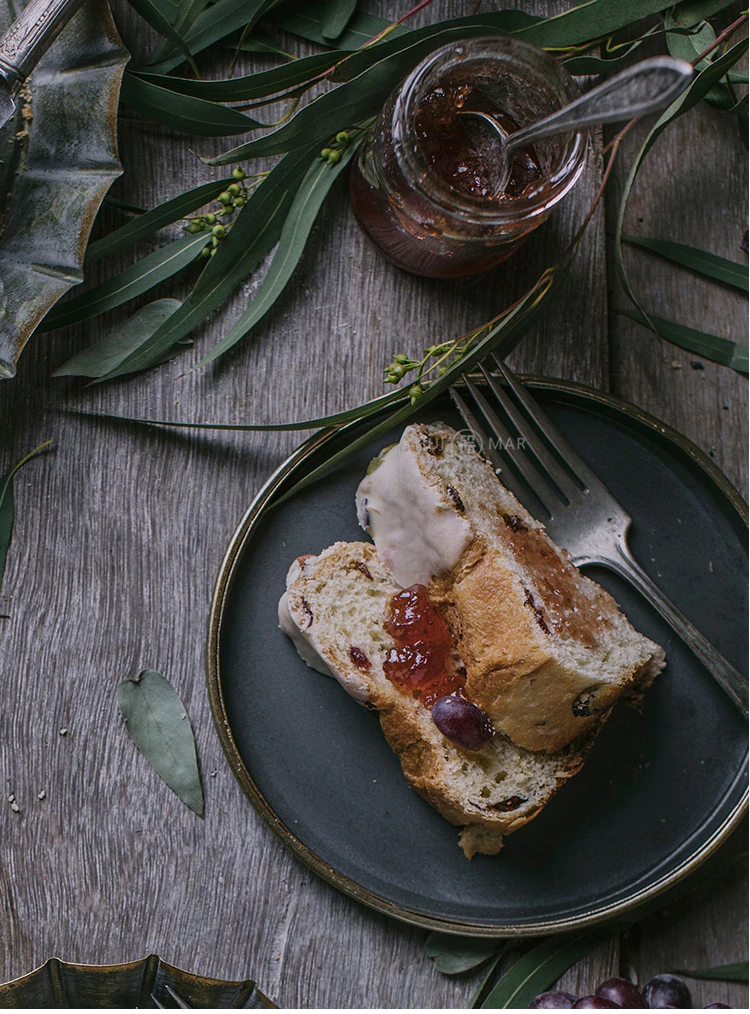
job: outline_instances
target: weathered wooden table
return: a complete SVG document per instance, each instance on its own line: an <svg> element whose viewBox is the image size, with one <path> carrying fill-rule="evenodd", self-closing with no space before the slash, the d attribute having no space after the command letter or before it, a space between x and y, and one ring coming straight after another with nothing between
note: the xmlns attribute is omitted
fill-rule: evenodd
<svg viewBox="0 0 750 1014"><path fill-rule="evenodd" d="M284 1008L449 1008L466 1006L480 974L445 978L422 953L426 933L373 914L320 881L288 853L247 803L223 758L209 712L204 679L204 646L211 589L229 536L261 482L301 438L299 434L241 434L159 431L70 415L82 407L140 417L233 422L309 417L352 405L381 391L381 368L396 350L414 351L490 317L544 266L546 238L540 232L505 269L481 278L448 284L411 278L383 261L354 224L342 185L326 204L293 283L252 336L211 369L186 374L195 352L147 374L96 388L49 379L53 368L111 327L111 319L33 339L21 360L17 379L0 387L1 469L47 437L56 440L55 453L28 466L16 483L17 522L4 583L0 768L6 798L13 792L21 812L0 804L0 981L20 975L55 955L71 961L113 963L156 952L172 963L216 977L252 977ZM643 128L629 136L613 185L589 229L564 298L525 339L510 361L520 371L570 379L610 391L661 418L703 447L741 490L746 489L746 378L670 346L617 312L626 305L606 242L619 188ZM738 260L745 225L746 155L734 120L699 106L661 139L638 179L629 206L627 230L684 241ZM642 979L668 968L709 966L742 959L746 953L746 883L739 874L721 887L690 897L584 961L564 981L590 988L597 979L633 967ZM180 691L195 727L207 798L206 819L200 821L171 794L138 754L124 730L116 705L116 684L145 666L163 671ZM195 155L220 146L171 133L124 112L120 151L127 171L113 193L147 207L211 176ZM747 302L734 293L641 253L625 252L634 285L646 307L699 328L743 339ZM197 336L198 346L208 347L243 307L257 282L251 278ZM587 207L602 169L597 155L549 235ZM747 990L737 985L694 984L698 1004L719 1000L746 1008ZM441 0L420 15L425 21L469 12L473 3ZM127 45L143 29L121 3L114 8ZM380 2L365 8L393 18L409 5ZM565 10L567 2L524 4L539 13ZM120 225L122 214L109 208L102 228Z"/></svg>

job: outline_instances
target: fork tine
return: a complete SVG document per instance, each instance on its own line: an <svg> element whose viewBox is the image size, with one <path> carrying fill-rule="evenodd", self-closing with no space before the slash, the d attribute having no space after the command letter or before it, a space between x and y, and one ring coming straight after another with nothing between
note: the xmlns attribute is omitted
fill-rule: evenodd
<svg viewBox="0 0 750 1014"><path fill-rule="evenodd" d="M463 375L463 379L481 410L495 436L501 441L508 459L514 468L521 476L550 517L553 517L562 505L562 500L525 454L521 453L512 454L509 449L513 446L514 440L480 390L467 375Z"/></svg>
<svg viewBox="0 0 750 1014"><path fill-rule="evenodd" d="M488 442L484 431L464 400L454 387L450 387L449 393L459 413L479 444L479 448L482 454L490 459L496 471L500 471L504 468L502 460L494 447Z"/></svg>
<svg viewBox="0 0 750 1014"><path fill-rule="evenodd" d="M165 1009L164 1005L160 1002L153 992L150 996L150 998L156 1008Z"/></svg>
<svg viewBox="0 0 750 1014"><path fill-rule="evenodd" d="M490 388L497 398L504 411L539 462L548 475L570 503L580 502L581 492L579 488L549 452L544 444L529 426L493 376L481 363L480 368Z"/></svg>
<svg viewBox="0 0 750 1014"><path fill-rule="evenodd" d="M566 464L571 472L581 483L585 489L601 489L603 484L573 449L538 404L520 383L507 365L498 356L492 356L512 392L527 412L547 440Z"/></svg>

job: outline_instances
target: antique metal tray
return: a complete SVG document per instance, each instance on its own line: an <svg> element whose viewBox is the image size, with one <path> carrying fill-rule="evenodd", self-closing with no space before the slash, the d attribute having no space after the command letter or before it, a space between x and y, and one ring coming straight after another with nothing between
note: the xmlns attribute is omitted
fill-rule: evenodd
<svg viewBox="0 0 750 1014"><path fill-rule="evenodd" d="M0 986L0 1008L65 1008L80 1009L103 1008L153 1008L152 995L165 1007L176 1009L177 1005L165 987L170 987L192 1008L219 1009L252 1009L277 1007L256 986L252 980L226 982L195 975L167 964L154 954L135 962L113 965L85 965L69 963L53 958L31 973Z"/></svg>
<svg viewBox="0 0 750 1014"><path fill-rule="evenodd" d="M19 353L45 314L72 286L81 282L84 251L95 215L111 183L122 171L118 158L116 130L120 82L128 56L119 39L106 0L87 0L36 68L19 99L16 116L0 131L0 379L14 377ZM0 4L0 32L12 22L12 4Z"/></svg>

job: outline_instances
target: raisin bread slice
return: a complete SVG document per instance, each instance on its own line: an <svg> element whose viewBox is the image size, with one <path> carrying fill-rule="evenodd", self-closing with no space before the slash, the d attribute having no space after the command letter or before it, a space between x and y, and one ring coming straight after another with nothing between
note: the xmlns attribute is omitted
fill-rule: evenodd
<svg viewBox="0 0 750 1014"><path fill-rule="evenodd" d="M592 728L622 694L637 685L641 690L664 666L663 649L634 630L609 593L580 573L564 550L554 544L543 528L499 481L492 467L460 433L441 423L409 425L398 442L377 458L356 493L360 524L373 536L380 558L400 585L427 584L433 597L444 605L468 672L467 696L488 714L496 729L507 734L518 745L533 750L558 751Z"/></svg>
<svg viewBox="0 0 750 1014"><path fill-rule="evenodd" d="M396 687L384 675L383 664L394 643L387 630L391 597L400 590L371 544L338 543L316 556L300 557L290 568L287 591L279 604L280 627L293 638L307 663L320 670L328 670L352 696L377 710L386 740L399 757L407 782L450 822L461 827L461 845L469 859L476 853L494 854L500 850L504 836L522 827L540 812L559 787L578 771L599 727L577 742L576 746L551 755L524 750L499 733L478 751L463 750L445 738L432 721L431 712L410 694Z"/></svg>

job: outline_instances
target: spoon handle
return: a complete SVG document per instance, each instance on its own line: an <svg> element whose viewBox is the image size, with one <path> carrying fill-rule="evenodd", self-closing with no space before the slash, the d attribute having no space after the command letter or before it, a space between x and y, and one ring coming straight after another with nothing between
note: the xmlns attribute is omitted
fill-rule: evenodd
<svg viewBox="0 0 750 1014"><path fill-rule="evenodd" d="M0 74L14 84L22 82L36 65L67 22L82 4L83 0L30 0L19 17L10 27L0 41Z"/></svg>
<svg viewBox="0 0 750 1014"><path fill-rule="evenodd" d="M592 89L562 109L538 122L511 134L507 139L509 153L546 136L591 125L630 119L665 107L687 87L693 75L692 65L685 61L663 55L643 60Z"/></svg>

